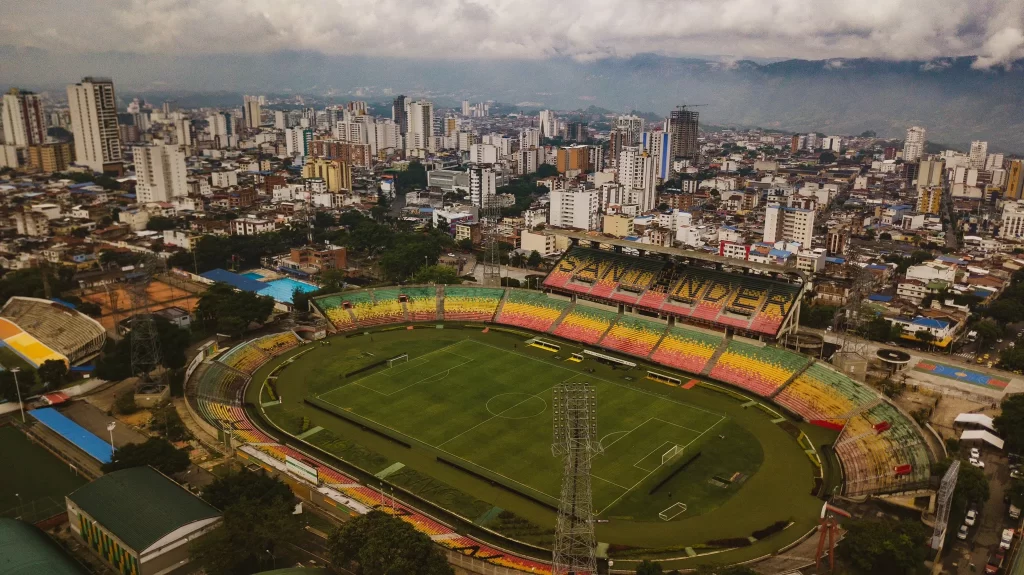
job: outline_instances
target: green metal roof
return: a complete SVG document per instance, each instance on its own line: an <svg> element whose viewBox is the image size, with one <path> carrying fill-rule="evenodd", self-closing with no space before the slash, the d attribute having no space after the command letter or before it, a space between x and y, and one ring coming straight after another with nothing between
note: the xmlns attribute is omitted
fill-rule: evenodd
<svg viewBox="0 0 1024 575"><path fill-rule="evenodd" d="M188 524L221 515L219 511L151 467L147 466L116 471L103 476L71 493L68 498L103 527L126 544L133 550L140 553L169 533Z"/></svg>
<svg viewBox="0 0 1024 575"><path fill-rule="evenodd" d="M0 575L84 575L88 574L80 565L73 560L42 531L30 524L10 518L0 518Z"/></svg>

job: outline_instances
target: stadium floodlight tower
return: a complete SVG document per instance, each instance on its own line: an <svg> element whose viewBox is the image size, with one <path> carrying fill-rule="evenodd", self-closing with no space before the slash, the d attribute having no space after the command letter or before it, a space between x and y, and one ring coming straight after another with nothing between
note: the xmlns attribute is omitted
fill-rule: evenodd
<svg viewBox="0 0 1024 575"><path fill-rule="evenodd" d="M483 258L483 285L493 287L500 286L501 279L500 258L500 238L499 223L501 212L497 198L493 196L486 196L480 209L480 213L483 224L484 241Z"/></svg>
<svg viewBox="0 0 1024 575"><path fill-rule="evenodd" d="M594 390L586 383L562 383L555 387L553 394L553 454L563 459L564 469L557 520L553 556L552 575L596 575L596 543L590 472L592 458L602 451L596 436L596 402Z"/></svg>
<svg viewBox="0 0 1024 575"><path fill-rule="evenodd" d="M847 269L852 281L845 305L839 309L833 318L832 333L838 349L830 360L846 374L863 382L865 375L856 369L850 369L849 366L859 362L867 363L869 345L861 329L875 316L864 303L864 299L870 294L874 279L869 270L851 264Z"/></svg>
<svg viewBox="0 0 1024 575"><path fill-rule="evenodd" d="M951 503L957 481L960 464L960 460L954 460L941 481L936 500L936 510L933 535L930 542L931 549L938 551L942 546L948 525Z"/></svg>
<svg viewBox="0 0 1024 575"><path fill-rule="evenodd" d="M133 375L139 378L139 383L152 382L151 373L161 362L159 338L155 321L150 310L150 303L148 290L154 278L163 269L163 262L156 256L146 254L140 258L126 278L126 286L131 300L132 312L130 322L131 366Z"/></svg>

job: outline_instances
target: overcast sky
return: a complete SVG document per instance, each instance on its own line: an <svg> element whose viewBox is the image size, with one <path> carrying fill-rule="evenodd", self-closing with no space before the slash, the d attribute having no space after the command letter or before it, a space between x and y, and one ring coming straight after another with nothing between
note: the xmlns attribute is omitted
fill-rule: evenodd
<svg viewBox="0 0 1024 575"><path fill-rule="evenodd" d="M77 53L114 51L168 54L244 53L308 49L325 53L410 57L471 58L541 58L567 56L582 60L651 52L671 56L709 56L722 59L872 57L898 60L977 55L976 67L1000 66L1024 57L1024 0L406 0L0 0L0 44Z"/></svg>

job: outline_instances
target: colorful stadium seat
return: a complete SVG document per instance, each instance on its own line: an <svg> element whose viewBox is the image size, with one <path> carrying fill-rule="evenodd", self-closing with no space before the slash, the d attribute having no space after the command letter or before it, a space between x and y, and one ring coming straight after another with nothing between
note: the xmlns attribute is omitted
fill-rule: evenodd
<svg viewBox="0 0 1024 575"><path fill-rule="evenodd" d="M549 297L543 293L516 289L510 289L496 321L503 324L512 325L542 332L548 331L554 323L571 303Z"/></svg>
<svg viewBox="0 0 1024 575"><path fill-rule="evenodd" d="M596 344L607 330L616 320L618 315L613 312L577 304L556 327L553 333L564 338L588 344Z"/></svg>
<svg viewBox="0 0 1024 575"><path fill-rule="evenodd" d="M408 287L402 290L401 294L407 297L406 307L410 321L437 321L438 316L437 303L437 287Z"/></svg>
<svg viewBox="0 0 1024 575"><path fill-rule="evenodd" d="M627 256L607 251L575 246L565 254L545 280L545 286L565 289L588 295L607 298L628 303L635 303L643 292L651 287L664 267L664 262L656 259Z"/></svg>
<svg viewBox="0 0 1024 575"><path fill-rule="evenodd" d="M765 346L761 347L737 341L731 341L710 372L712 377L751 391L762 396L769 396L773 393L809 362L807 356L779 348Z"/></svg>
<svg viewBox="0 0 1024 575"><path fill-rule="evenodd" d="M809 421L839 419L852 413L856 408L870 403L878 398L877 394L844 375L820 363L816 363L811 366L775 396L774 401Z"/></svg>
<svg viewBox="0 0 1024 575"><path fill-rule="evenodd" d="M470 288L455 286L445 286L444 291L444 320L465 321L491 321L506 290L495 288Z"/></svg>
<svg viewBox="0 0 1024 575"><path fill-rule="evenodd" d="M657 344L667 328L665 324L655 322L631 316L623 315L599 343L603 347L642 357L648 356Z"/></svg>
<svg viewBox="0 0 1024 575"><path fill-rule="evenodd" d="M55 355L43 354L53 359L59 358L74 364L99 352L106 340L106 331L100 323L86 315L59 303L44 299L24 297L10 297L0 310L0 316L14 323Z"/></svg>
<svg viewBox="0 0 1024 575"><path fill-rule="evenodd" d="M695 374L700 374L724 339L721 335L713 335L676 326L669 329L661 343L651 356L652 360L658 363L683 370Z"/></svg>

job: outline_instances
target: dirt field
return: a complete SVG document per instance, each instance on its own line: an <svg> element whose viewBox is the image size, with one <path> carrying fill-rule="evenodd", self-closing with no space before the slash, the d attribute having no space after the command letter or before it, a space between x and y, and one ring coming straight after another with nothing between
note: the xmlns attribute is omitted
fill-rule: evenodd
<svg viewBox="0 0 1024 575"><path fill-rule="evenodd" d="M909 413L922 409L931 409L930 423L944 438L955 437L959 436L960 430L955 430L953 426L954 419L961 413L983 413L994 417L998 412L998 408L993 406L993 402L983 403L951 395L939 395L935 392L921 386L916 392L909 388L895 400L898 405Z"/></svg>
<svg viewBox="0 0 1024 575"><path fill-rule="evenodd" d="M108 290L101 289L93 293L82 295L82 299L100 305L102 310L102 315L99 321L106 329L113 331L116 323L128 317L131 312L132 305L129 293L121 285L111 285ZM198 296L195 292L154 280L146 290L152 304L147 308L151 311L157 311L171 307L180 307L191 312L197 306Z"/></svg>

